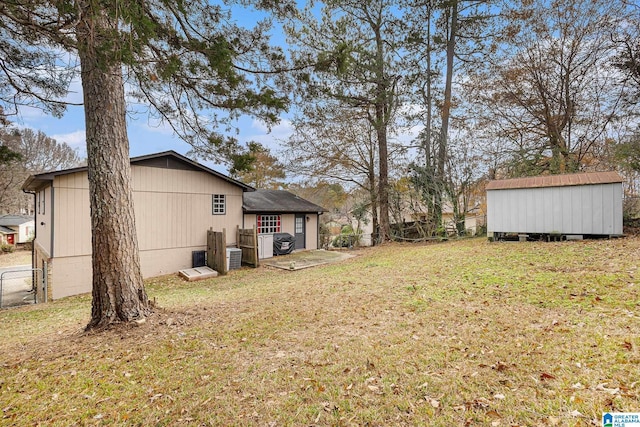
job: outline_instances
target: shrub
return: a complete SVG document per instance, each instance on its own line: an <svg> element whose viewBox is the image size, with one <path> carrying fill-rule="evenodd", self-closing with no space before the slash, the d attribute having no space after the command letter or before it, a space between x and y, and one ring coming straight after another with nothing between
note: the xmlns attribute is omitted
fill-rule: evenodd
<svg viewBox="0 0 640 427"><path fill-rule="evenodd" d="M2 252L3 253L10 253L14 252L15 248L13 245L6 244L2 244L0 247L0 249Z"/></svg>
<svg viewBox="0 0 640 427"><path fill-rule="evenodd" d="M335 237L332 242L332 246L337 248L344 247L348 247L350 248L357 245L359 241L362 231L356 232L351 225L344 225L341 230L341 234Z"/></svg>

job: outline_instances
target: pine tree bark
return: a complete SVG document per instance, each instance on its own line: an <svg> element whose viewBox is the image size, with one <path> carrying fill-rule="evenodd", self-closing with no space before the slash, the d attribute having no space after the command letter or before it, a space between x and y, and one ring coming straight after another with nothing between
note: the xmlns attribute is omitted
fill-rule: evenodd
<svg viewBox="0 0 640 427"><path fill-rule="evenodd" d="M375 33L376 47L376 79L375 100L374 104L375 108L375 122L374 124L377 136L379 162L378 179L378 204L380 209L379 218L379 231L378 238L381 244L391 239L391 227L389 213L389 200L388 151L387 130L389 122L390 106L390 90L385 71L384 44L382 32L382 25L379 23L372 27Z"/></svg>
<svg viewBox="0 0 640 427"><path fill-rule="evenodd" d="M442 108L442 114L440 138L438 150L436 179L437 191L434 203L434 215L433 217L436 222L436 227L442 226L443 194L445 183L445 168L447 157L448 134L452 99L452 91L453 65L455 54L456 41L458 28L458 0L453 0L450 5L450 10L447 12L449 21L449 31L446 49L446 72L445 79L444 100Z"/></svg>
<svg viewBox="0 0 640 427"><path fill-rule="evenodd" d="M78 53L80 59L86 127L87 153L92 235L93 298L91 319L86 329L102 328L115 323L130 321L143 318L151 312L142 278L135 222L128 139L126 125L124 89L121 65L117 59L109 58L113 51L105 55L100 35L109 29L110 24L103 11L83 10L83 18L77 27Z"/></svg>

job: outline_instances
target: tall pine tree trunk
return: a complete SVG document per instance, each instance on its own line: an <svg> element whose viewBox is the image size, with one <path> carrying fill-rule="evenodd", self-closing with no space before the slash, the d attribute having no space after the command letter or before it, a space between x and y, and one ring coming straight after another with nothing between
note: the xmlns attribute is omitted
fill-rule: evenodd
<svg viewBox="0 0 640 427"><path fill-rule="evenodd" d="M390 108L389 101L392 95L388 93L390 90L385 70L386 66L384 55L384 40L382 36L382 25L379 23L373 27L375 33L376 47L376 68L375 72L376 76L375 99L374 105L375 111L375 127L378 146L378 159L379 165L378 176L378 202L380 211L379 216L379 232L378 239L382 243L391 239L391 228L389 214L389 188L388 165L389 157L388 150L387 129L389 122Z"/></svg>
<svg viewBox="0 0 640 427"><path fill-rule="evenodd" d="M379 198L378 202L380 210L379 218L380 228L378 238L381 243L391 239L391 230L389 214L389 190L388 167L388 151L386 125L386 119L383 105L379 104L376 107L376 118L378 123L377 130L376 128L379 156L379 163L378 194Z"/></svg>
<svg viewBox="0 0 640 427"><path fill-rule="evenodd" d="M111 324L143 318L150 313L150 309L141 274L133 202L129 148L126 126L124 88L120 62L112 56L117 56L117 49L106 50L106 46L101 46L102 35L111 24L103 11L95 11L87 8L78 27L78 39L85 112L92 237L93 296L91 321L86 328L101 328Z"/></svg>
<svg viewBox="0 0 640 427"><path fill-rule="evenodd" d="M447 158L448 135L452 96L452 89L453 65L455 52L458 23L458 0L453 0L450 5L450 10L447 11L449 22L449 31L446 50L446 72L445 81L444 100L442 108L442 116L440 138L438 150L436 179L437 191L435 195L434 210L434 218L437 222L436 227L442 227L443 194L445 183L445 166Z"/></svg>

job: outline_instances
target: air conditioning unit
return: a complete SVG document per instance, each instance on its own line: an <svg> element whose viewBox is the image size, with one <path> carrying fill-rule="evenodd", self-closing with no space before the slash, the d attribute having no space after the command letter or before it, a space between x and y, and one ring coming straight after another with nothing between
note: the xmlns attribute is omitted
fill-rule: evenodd
<svg viewBox="0 0 640 427"><path fill-rule="evenodd" d="M239 269L241 267L242 257L242 250L237 248L226 248L227 262L227 270Z"/></svg>

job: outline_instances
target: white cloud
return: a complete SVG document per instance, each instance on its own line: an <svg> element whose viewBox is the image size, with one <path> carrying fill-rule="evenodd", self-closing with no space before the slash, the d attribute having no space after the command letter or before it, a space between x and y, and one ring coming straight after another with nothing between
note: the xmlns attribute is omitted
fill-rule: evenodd
<svg viewBox="0 0 640 427"><path fill-rule="evenodd" d="M279 123L273 126L269 129L268 125L262 120L255 119L252 121L251 128L252 128L262 132L264 134L268 134L278 138L288 136L293 132L293 126L291 121L286 119L281 119Z"/></svg>
<svg viewBox="0 0 640 427"><path fill-rule="evenodd" d="M69 133L52 135L50 136L60 142L66 143L73 148L80 149L84 149L86 144L86 135L85 130L77 130Z"/></svg>
<svg viewBox="0 0 640 427"><path fill-rule="evenodd" d="M150 118L145 117L144 121L141 116L140 120L135 119L128 122L130 128L135 127L139 128L141 131L145 132L158 133L167 136L174 136L174 131L170 124L166 121L155 120Z"/></svg>
<svg viewBox="0 0 640 427"><path fill-rule="evenodd" d="M294 130L292 122L286 119L281 119L280 123L271 127L271 131L263 121L254 119L251 124L251 128L263 133L255 133L242 136L244 141L253 141L258 142L269 149L273 152L278 150L280 147L280 142L289 138L289 136L293 134Z"/></svg>

